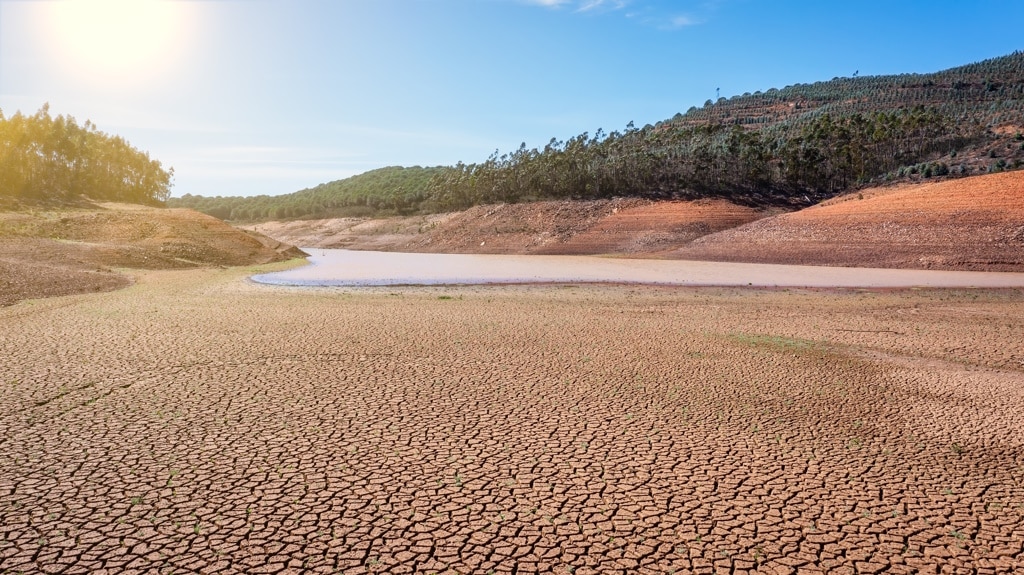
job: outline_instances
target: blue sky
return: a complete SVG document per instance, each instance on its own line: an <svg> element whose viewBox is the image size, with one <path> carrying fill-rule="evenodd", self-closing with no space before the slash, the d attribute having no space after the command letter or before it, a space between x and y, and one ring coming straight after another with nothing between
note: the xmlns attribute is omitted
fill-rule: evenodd
<svg viewBox="0 0 1024 575"><path fill-rule="evenodd" d="M1024 1L950 0L909 1L663 0L0 0L0 110L32 113L49 101L52 113L92 120L103 131L120 135L176 171L173 194L244 195L287 193L387 165L434 165L483 160L496 149L509 152L523 142L532 147L600 128L609 131L657 122L715 97L716 88L725 96L842 76L935 71L1024 49Z"/></svg>

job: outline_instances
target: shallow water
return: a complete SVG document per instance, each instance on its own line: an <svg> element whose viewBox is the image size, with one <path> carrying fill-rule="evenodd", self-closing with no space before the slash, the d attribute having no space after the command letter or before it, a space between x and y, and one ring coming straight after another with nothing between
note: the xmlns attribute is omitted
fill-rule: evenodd
<svg viewBox="0 0 1024 575"><path fill-rule="evenodd" d="M706 286L853 287L1024 287L1024 273L876 269L668 260L632 259L585 256L543 256L403 253L304 248L309 255L310 265L285 271L253 276L254 281L265 284L295 286L352 286L551 283L631 283Z"/></svg>

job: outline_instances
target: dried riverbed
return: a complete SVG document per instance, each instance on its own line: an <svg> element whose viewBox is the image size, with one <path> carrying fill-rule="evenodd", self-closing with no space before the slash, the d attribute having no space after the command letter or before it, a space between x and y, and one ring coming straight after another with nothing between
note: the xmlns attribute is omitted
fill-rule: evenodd
<svg viewBox="0 0 1024 575"><path fill-rule="evenodd" d="M27 301L0 311L0 572L66 572L570 573L939 572L1013 573L1024 567L1024 292L1017 290L809 290L603 286L276 288L252 284L240 269L142 272L136 285L117 292Z"/></svg>

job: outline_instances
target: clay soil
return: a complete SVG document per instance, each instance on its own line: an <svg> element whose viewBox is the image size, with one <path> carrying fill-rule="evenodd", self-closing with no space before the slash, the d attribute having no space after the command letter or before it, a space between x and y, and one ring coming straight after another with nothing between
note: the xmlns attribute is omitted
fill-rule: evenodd
<svg viewBox="0 0 1024 575"><path fill-rule="evenodd" d="M0 572L519 573L1015 573L1024 567L1024 291L803 291L604 286L335 289L270 288L249 283L241 268L138 272L136 284L124 290L23 302L0 310Z"/></svg>
<svg viewBox="0 0 1024 575"><path fill-rule="evenodd" d="M669 257L685 259L841 266L992 271L1024 271L1024 172L1018 171L939 182L870 190L841 197L801 211L779 215L698 239L669 253Z"/></svg>
<svg viewBox="0 0 1024 575"><path fill-rule="evenodd" d="M239 266L279 261L304 255L290 246L259 234L242 232L216 219L191 210L154 208L135 205L106 203L83 208L40 210L0 211L0 306L9 305L23 299L118 289L130 284L130 276L121 272L123 268L146 269L174 269L211 266Z"/></svg>

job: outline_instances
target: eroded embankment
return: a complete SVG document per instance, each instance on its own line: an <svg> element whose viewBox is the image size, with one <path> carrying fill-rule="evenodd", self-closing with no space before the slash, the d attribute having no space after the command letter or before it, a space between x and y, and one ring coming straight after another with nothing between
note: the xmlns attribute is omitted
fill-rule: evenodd
<svg viewBox="0 0 1024 575"><path fill-rule="evenodd" d="M509 573L824 572L1014 572L1024 568L1024 360L1024 293L1014 291L827 292L623 287L395 288L362 291L271 289L245 282L237 270L148 271L133 288L108 294L59 298L0 309L0 566L9 571L219 570Z"/></svg>

